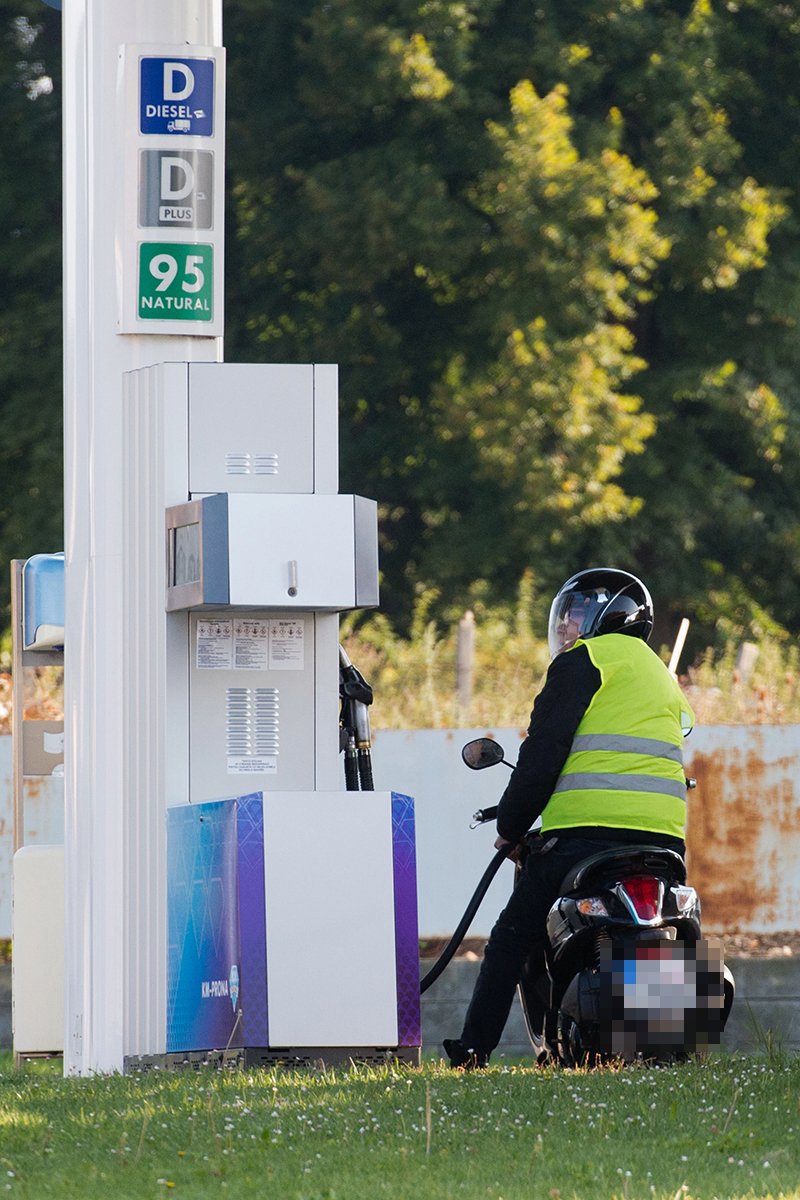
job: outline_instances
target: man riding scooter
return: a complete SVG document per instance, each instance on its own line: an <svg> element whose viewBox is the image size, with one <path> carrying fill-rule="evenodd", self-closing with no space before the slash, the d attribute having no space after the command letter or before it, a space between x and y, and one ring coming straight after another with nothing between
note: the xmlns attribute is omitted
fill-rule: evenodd
<svg viewBox="0 0 800 1200"><path fill-rule="evenodd" d="M672 674L647 644L653 628L653 604L647 588L634 574L612 568L593 568L574 575L560 588L551 605L548 634L552 659L543 688L535 700L528 735L520 748L517 764L498 806L496 847L518 845L537 817L542 816L540 837L527 839L529 848L511 898L493 928L460 1037L443 1042L452 1067L466 1069L485 1066L502 1035L517 985L524 969L534 976L543 971L547 915L569 868L596 852L642 841L685 854L686 791L681 742L693 723L693 713Z"/></svg>

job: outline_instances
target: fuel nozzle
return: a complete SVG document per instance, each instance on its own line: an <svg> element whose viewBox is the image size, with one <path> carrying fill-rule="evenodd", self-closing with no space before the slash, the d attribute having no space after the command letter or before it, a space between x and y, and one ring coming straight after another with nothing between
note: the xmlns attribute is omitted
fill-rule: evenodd
<svg viewBox="0 0 800 1200"><path fill-rule="evenodd" d="M371 760L371 735L368 708L373 703L373 691L360 672L352 663L343 647L339 645L339 691L341 703L340 718L340 748L345 753L345 778L347 790L374 791Z"/></svg>
<svg viewBox="0 0 800 1200"><path fill-rule="evenodd" d="M368 707L373 701L373 690L361 673L352 663L344 650L340 645L339 650L340 667L339 672L339 687L341 700L353 700Z"/></svg>

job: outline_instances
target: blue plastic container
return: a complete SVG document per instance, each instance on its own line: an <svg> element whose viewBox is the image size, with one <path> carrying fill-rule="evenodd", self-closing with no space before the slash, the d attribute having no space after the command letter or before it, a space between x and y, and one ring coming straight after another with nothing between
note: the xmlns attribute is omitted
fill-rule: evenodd
<svg viewBox="0 0 800 1200"><path fill-rule="evenodd" d="M34 555L25 562L23 569L23 646L25 650L48 650L64 647L64 552Z"/></svg>

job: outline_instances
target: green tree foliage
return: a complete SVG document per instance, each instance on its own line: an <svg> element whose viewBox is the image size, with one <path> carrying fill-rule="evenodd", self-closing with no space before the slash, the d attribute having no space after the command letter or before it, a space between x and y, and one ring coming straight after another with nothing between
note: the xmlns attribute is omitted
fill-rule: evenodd
<svg viewBox="0 0 800 1200"><path fill-rule="evenodd" d="M583 62L596 73L581 102L589 113L595 96L610 95L619 114L622 144L658 188L659 229L669 238L672 250L652 280L654 302L640 312L634 325L638 349L650 367L638 383L646 410L656 418L657 431L644 456L626 461L621 484L646 499L637 521L611 542L612 552L628 552L674 607L720 629L770 631L775 620L796 631L800 627L797 492L800 464L797 428L798 405L796 172L786 154L785 139L796 142L798 24L787 7L768 3L722 4L698 0L693 4L577 5L561 39L581 38L592 53ZM776 50L784 73L779 83L767 65Z"/></svg>
<svg viewBox="0 0 800 1200"><path fill-rule="evenodd" d="M0 0L0 110L2 114L2 168L0 183L0 612L7 614L10 559L63 548L62 491L61 252L60 14L33 0Z"/></svg>
<svg viewBox="0 0 800 1200"><path fill-rule="evenodd" d="M308 0L224 0L229 69L227 359L341 363L342 486L380 498L385 608L395 617L412 613L411 595L436 585L441 604L511 601L524 569L532 567L541 598L573 568L605 558L645 573L667 616L686 613L727 633L800 629L798 318L800 283L796 165L800 148L800 21L793 6L761 0ZM35 0L0 0L0 104L3 110L2 239L0 254L0 560L61 544L59 15Z"/></svg>
<svg viewBox="0 0 800 1200"><path fill-rule="evenodd" d="M669 241L656 230L655 188L617 147L613 123L594 148L577 150L565 87L557 82L545 93L521 75L509 91L503 53L487 60L486 42L508 6L435 0L426 4L332 3L229 5L227 31L231 64L230 133L234 229L228 335L234 358L336 359L342 366L344 484L379 496L383 510L383 559L393 608L408 604L409 587L435 580L448 600L466 592L477 575L492 578L499 593L512 593L525 564L549 559L567 531L621 520L637 508L617 482L624 455L640 451L654 426L627 382L642 366L629 325ZM266 51L273 75L258 112L236 104Z"/></svg>
<svg viewBox="0 0 800 1200"><path fill-rule="evenodd" d="M343 472L347 485L377 495L382 503L383 561L395 610L408 602L408 588L434 579L448 599L465 594L476 575L492 579L499 593L511 594L525 564L546 562L570 532L626 519L639 507L618 485L624 455L641 451L654 426L628 382L644 366L629 326L648 293L648 280L670 245L656 227L655 187L619 148L613 121L591 147L577 147L565 87L556 80L544 91L522 74L511 82L503 54L486 55L508 5L441 1L422 3L235 4L227 25L232 71L230 132L234 237L229 343L236 357L333 359L341 363L344 418ZM257 117L236 102L268 46L270 81Z"/></svg>
<svg viewBox="0 0 800 1200"><path fill-rule="evenodd" d="M335 359L342 365L344 482L380 498L389 609L407 608L409 591L433 580L447 600L464 601L478 577L496 598L508 598L525 565L549 588L576 566L605 557L642 570L673 611L731 627L800 626L798 523L791 504L798 468L795 325L798 275L795 226L798 34L793 8L756 0L725 4L702 0L425 0L303 0L295 5L239 0L225 10L231 61L232 283L228 345L234 357ZM260 70L265 80L263 104L244 103Z"/></svg>

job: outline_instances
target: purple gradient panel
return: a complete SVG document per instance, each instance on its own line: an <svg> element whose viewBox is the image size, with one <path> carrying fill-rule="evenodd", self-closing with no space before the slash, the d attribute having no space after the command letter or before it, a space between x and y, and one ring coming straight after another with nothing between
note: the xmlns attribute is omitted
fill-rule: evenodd
<svg viewBox="0 0 800 1200"><path fill-rule="evenodd" d="M398 1046L420 1046L421 1040L420 992L419 985L419 949L417 903L415 839L414 802L412 798L392 792L392 817L396 979L398 1014Z"/></svg>
<svg viewBox="0 0 800 1200"><path fill-rule="evenodd" d="M265 1046L269 1045L265 906L263 797L260 792L239 798L237 804L238 872L238 908L241 961L240 966L240 1007L242 1026L242 1041L245 1046Z"/></svg>

